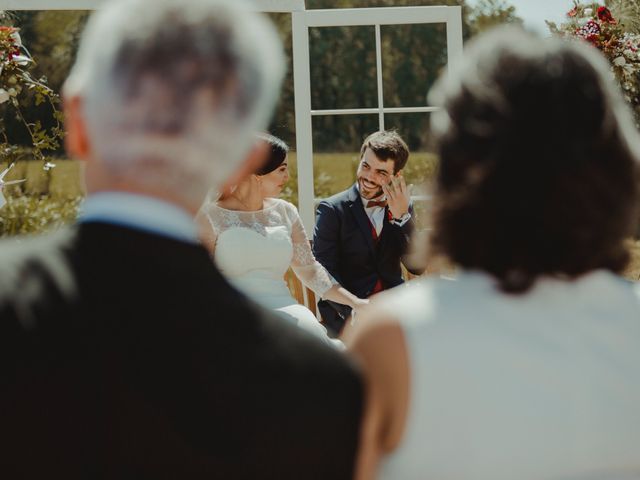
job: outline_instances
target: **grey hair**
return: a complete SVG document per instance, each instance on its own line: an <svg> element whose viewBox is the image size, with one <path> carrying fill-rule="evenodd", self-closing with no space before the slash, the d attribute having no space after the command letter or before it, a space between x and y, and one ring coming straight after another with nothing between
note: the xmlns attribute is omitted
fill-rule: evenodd
<svg viewBox="0 0 640 480"><path fill-rule="evenodd" d="M284 72L284 57L281 43L273 26L263 15L251 12L244 0L116 0L106 4L92 16L83 35L76 62L64 86L64 97L81 97L89 136L96 154L113 175L128 178L187 197L190 202L200 203L208 188L220 186L233 171L251 146L254 132L263 129L270 118Z"/></svg>

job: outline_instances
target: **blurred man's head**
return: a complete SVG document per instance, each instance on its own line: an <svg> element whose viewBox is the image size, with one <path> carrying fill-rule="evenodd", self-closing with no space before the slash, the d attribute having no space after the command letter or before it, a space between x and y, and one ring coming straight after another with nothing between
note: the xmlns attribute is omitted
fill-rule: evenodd
<svg viewBox="0 0 640 480"><path fill-rule="evenodd" d="M598 268L620 271L629 259L624 239L632 233L637 209L637 186L638 136L627 107L612 82L608 64L596 49L585 43L571 42L556 38L543 39L513 28L496 30L479 38L467 47L463 63L451 68L430 94L430 103L443 108L434 114L432 124L439 143L440 162L436 210L433 232L433 247L460 265L489 272L498 278L503 289L514 292L525 292L540 275L556 275L572 278Z"/></svg>
<svg viewBox="0 0 640 480"><path fill-rule="evenodd" d="M275 103L284 69L281 45L273 27L263 16L247 11L242 0L115 0L94 14L86 28L74 67L64 87L70 153L88 160L87 187L89 191L119 189L159 195L196 211L210 187L218 187L235 171L251 146L254 132L265 127Z"/></svg>

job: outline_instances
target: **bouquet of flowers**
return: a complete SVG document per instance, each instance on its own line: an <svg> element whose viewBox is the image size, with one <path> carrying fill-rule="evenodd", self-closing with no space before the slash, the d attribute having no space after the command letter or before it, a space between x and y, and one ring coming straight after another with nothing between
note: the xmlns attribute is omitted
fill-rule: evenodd
<svg viewBox="0 0 640 480"><path fill-rule="evenodd" d="M640 16L638 16L640 6L636 0L612 0L603 5L596 3L590 3L582 4L579 0L574 0L574 6L566 15L567 20L559 26L552 22L546 22L552 33L564 37L581 39L588 42L601 51L609 61L612 71L621 87L625 98L631 106L635 116L636 123L640 128Z"/></svg>
<svg viewBox="0 0 640 480"><path fill-rule="evenodd" d="M43 150L56 150L59 146L59 141L64 134L61 125L62 115L58 108L59 97L47 84L46 78L34 78L30 72L35 63L22 41L18 28L8 25L9 19L5 12L0 11L0 109L5 108L13 109L17 118L25 127L31 139L32 146L31 153L35 158L46 162ZM39 121L31 122L24 116L21 106L32 102L37 106L45 103L49 104L55 123L54 128L44 129ZM11 143L0 115L0 159L10 161L14 160L18 147Z"/></svg>

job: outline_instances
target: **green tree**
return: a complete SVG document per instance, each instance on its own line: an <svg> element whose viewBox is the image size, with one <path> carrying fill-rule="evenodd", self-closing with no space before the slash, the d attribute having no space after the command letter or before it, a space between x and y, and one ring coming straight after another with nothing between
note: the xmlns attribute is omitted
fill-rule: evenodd
<svg viewBox="0 0 640 480"><path fill-rule="evenodd" d="M476 6L469 9L469 26L471 30L471 34L475 35L481 32L496 26L504 24L515 24L522 25L523 20L517 16L515 7L511 5L505 0L479 0Z"/></svg>
<svg viewBox="0 0 640 480"><path fill-rule="evenodd" d="M341 107L371 107L377 105L376 68L373 27L343 27L330 29L311 28L310 36L312 107L319 109ZM426 104L426 94L446 63L446 34L444 25L413 25L400 27L382 26L384 101L387 106L414 106ZM16 13L17 21L36 61L38 74L46 76L51 86L58 92L74 60L79 35L88 15L85 11L40 11ZM318 117L314 119L314 145L318 151L354 151L364 135L377 128L377 117L373 115L351 117ZM281 35L288 60L289 72L282 89L279 105L269 129L293 145L295 140L295 125L291 25L291 17L287 14L271 14ZM464 36L468 36L470 32L468 19L470 11L463 0L307 0L307 8L352 8L431 5L462 5L464 14ZM388 117L389 126L397 128L408 140L413 149L429 147L427 130L428 115L416 115L396 115ZM39 120L45 125L51 120L40 114Z"/></svg>
<svg viewBox="0 0 640 480"><path fill-rule="evenodd" d="M33 69L34 75L40 78L44 78L46 82L54 91L59 93L74 60L81 32L89 13L85 11L28 11L12 12L13 20L16 26L20 28L20 33L36 63ZM30 122L39 122L45 130L55 128L57 121L50 109L39 107L31 96L26 96L21 101L21 107ZM4 122L9 136L14 143L26 146L30 145L31 139L21 122L9 111L4 117ZM64 155L61 145L56 154Z"/></svg>

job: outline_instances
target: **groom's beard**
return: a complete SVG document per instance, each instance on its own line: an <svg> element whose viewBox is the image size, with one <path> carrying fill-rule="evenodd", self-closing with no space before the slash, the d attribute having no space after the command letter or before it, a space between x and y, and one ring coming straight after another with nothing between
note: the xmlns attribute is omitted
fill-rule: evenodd
<svg viewBox="0 0 640 480"><path fill-rule="evenodd" d="M382 187L374 182L369 182L376 187L372 187L364 185L364 179L360 177L357 179L361 196L369 200L380 196L383 194Z"/></svg>

